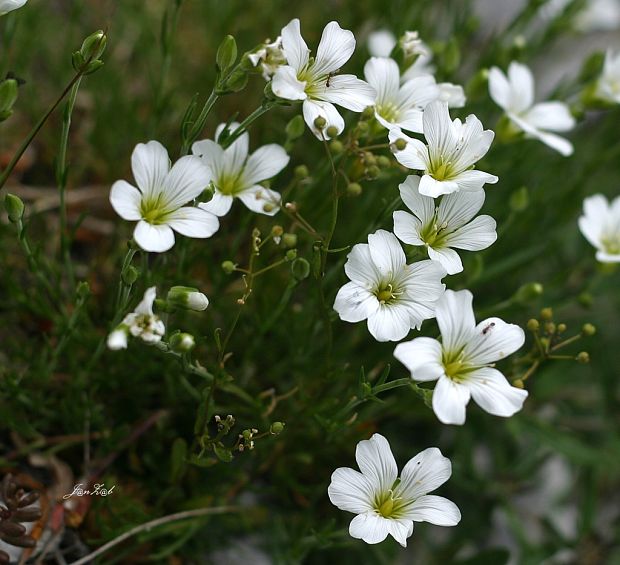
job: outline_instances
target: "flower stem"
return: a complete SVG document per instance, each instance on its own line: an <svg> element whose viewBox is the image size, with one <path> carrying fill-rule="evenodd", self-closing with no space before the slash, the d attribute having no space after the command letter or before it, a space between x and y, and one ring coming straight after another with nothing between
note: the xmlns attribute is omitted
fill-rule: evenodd
<svg viewBox="0 0 620 565"><path fill-rule="evenodd" d="M219 96L213 90L204 105L198 117L192 126L187 136L183 141L181 152L182 156L188 154L192 144L195 141L202 131L206 122L208 116L216 102Z"/></svg>
<svg viewBox="0 0 620 565"><path fill-rule="evenodd" d="M261 116L270 110L275 104L274 102L265 99L262 104L241 122L239 125L221 144L223 148L227 148L240 136L247 131L248 126Z"/></svg>

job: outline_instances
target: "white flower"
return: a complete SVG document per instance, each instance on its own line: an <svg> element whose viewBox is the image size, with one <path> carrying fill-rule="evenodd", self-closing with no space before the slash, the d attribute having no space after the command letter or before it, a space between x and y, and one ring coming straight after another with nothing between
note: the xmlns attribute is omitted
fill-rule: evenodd
<svg viewBox="0 0 620 565"><path fill-rule="evenodd" d="M582 32L605 31L611 31L617 29L620 24L620 3L616 0L587 0L582 6L575 18L575 27ZM573 0L550 0L541 7L539 12L541 17L545 20L552 20L560 16L568 5Z"/></svg>
<svg viewBox="0 0 620 565"><path fill-rule="evenodd" d="M426 246L429 258L440 263L448 274L455 274L464 270L458 253L453 248L477 251L489 247L497 239L495 219L487 215L482 215L473 219L483 205L485 198L484 190L472 192L459 192L443 196L439 206L435 206L435 199L419 194L420 177L410 176L399 186L401 198L414 215L404 211L394 211L394 233L403 242L411 245Z"/></svg>
<svg viewBox="0 0 620 565"><path fill-rule="evenodd" d="M172 286L168 292L166 299L169 304L178 307L195 311L203 311L209 306L209 301L205 294L204 294L194 287L180 286Z"/></svg>
<svg viewBox="0 0 620 565"><path fill-rule="evenodd" d="M397 42L396 38L392 32L384 29L373 32L369 34L367 42L368 46L368 50L371 56L380 57L389 57Z"/></svg>
<svg viewBox="0 0 620 565"><path fill-rule="evenodd" d="M115 211L125 220L138 221L133 236L143 250L155 252L164 252L173 247L175 241L174 230L183 235L195 238L207 238L214 234L220 226L217 217L199 208L185 205L195 199L209 184L209 171L198 158L191 156L182 157L170 169L170 161L166 150L158 141L151 141L145 144L138 144L132 154L132 170L138 189L124 180L116 181L111 188L110 201Z"/></svg>
<svg viewBox="0 0 620 565"><path fill-rule="evenodd" d="M349 254L344 268L347 275L351 281L339 289L333 306L343 321L356 323L367 319L368 331L379 341L398 341L404 338L413 327L419 329L423 320L433 318L435 304L446 288L441 282L441 278L446 275L444 269L436 262L425 260L407 266L405 255L400 244L394 235L384 230L380 230L368 236L368 244L356 244Z"/></svg>
<svg viewBox="0 0 620 565"><path fill-rule="evenodd" d="M399 38L399 44L404 54L405 58L409 58L422 55L428 55L428 48L420 38L418 31L407 31Z"/></svg>
<svg viewBox="0 0 620 565"><path fill-rule="evenodd" d="M492 67L489 72L489 90L491 98L503 109L508 117L515 126L524 132L526 137L538 139L564 156L572 155L573 149L572 144L564 138L550 132L563 132L571 130L575 125L575 120L566 104L558 101L551 101L534 104L534 79L530 69L526 66L513 61L509 65L507 77L498 67Z"/></svg>
<svg viewBox="0 0 620 565"><path fill-rule="evenodd" d="M411 138L400 132L394 130L390 132L389 137L395 157L400 163L408 168L424 172L419 187L420 194L433 197L448 194L461 190L470 191L480 190L485 183L496 183L499 178L486 172L472 169L473 165L486 154L494 137L494 131L484 130L481 121L472 113L463 124L459 119L451 120L447 105L439 100L427 105L423 113L423 131L429 146L424 145L420 140ZM398 150L394 144L399 139L404 139L407 143L403 150Z"/></svg>
<svg viewBox="0 0 620 565"><path fill-rule="evenodd" d="M7 13L22 7L26 4L27 0L0 0L0 16L4 15Z"/></svg>
<svg viewBox="0 0 620 565"><path fill-rule="evenodd" d="M414 78L400 85L400 74L398 66L394 59L373 57L365 63L364 72L366 80L377 92L375 104L375 114L377 121L387 129L403 129L418 133L422 133L422 112L426 105L439 97L440 92L434 78L430 75L425 75Z"/></svg>
<svg viewBox="0 0 620 565"><path fill-rule="evenodd" d="M399 478L397 465L387 440L381 434L374 434L370 440L359 441L356 450L356 459L361 472L348 468L338 468L333 472L328 490L330 501L339 509L356 514L350 524L349 532L352 537L373 545L382 542L389 534L405 548L407 538L413 534L414 522L427 522L441 526L455 526L460 522L461 516L459 509L454 503L444 497L428 494L442 485L450 478L452 472L450 460L442 455L440 450L434 447L426 449L408 461Z"/></svg>
<svg viewBox="0 0 620 565"><path fill-rule="evenodd" d="M126 315L122 322L116 329L112 331L108 337L107 344L109 348L114 350L127 348L127 335L138 337L147 343L151 344L159 342L165 334L165 325L153 311L153 305L156 295L156 288L152 287L147 289L142 300L131 314Z"/></svg>
<svg viewBox="0 0 620 565"><path fill-rule="evenodd" d="M616 197L610 204L603 195L598 194L585 199L583 206L584 214L579 219L579 227L584 237L597 249L596 259L601 262L620 262L620 196Z"/></svg>
<svg viewBox="0 0 620 565"><path fill-rule="evenodd" d="M335 75L339 70L351 57L355 48L355 39L351 31L341 29L336 21L326 24L317 51L316 58L309 58L310 52L300 32L300 21L294 18L282 31L283 48L288 64L278 68L271 83L273 93L280 98L303 101L303 115L308 126L319 139L328 138L326 129L333 125L339 134L344 128L344 121L336 109L335 104L356 112L360 112L374 104L375 93L373 88L353 75ZM323 129L316 128L315 120L320 117L327 123Z"/></svg>
<svg viewBox="0 0 620 565"><path fill-rule="evenodd" d="M235 198L239 198L247 208L255 212L272 216L278 212L281 200L280 194L258 184L273 177L286 167L289 161L289 157L283 147L273 143L261 147L249 156L249 135L244 133L225 149L213 140L206 140L195 142L192 147L193 154L200 156L211 172L211 181L215 189L213 197L209 202L199 204L200 208L218 216L223 216L228 213ZM218 139L227 124L222 124L217 128L215 139ZM239 124L234 123L229 126L234 130Z"/></svg>
<svg viewBox="0 0 620 565"><path fill-rule="evenodd" d="M607 102L614 104L620 104L620 53L615 54L609 49L606 54L604 65L601 75L597 83L596 92L597 97Z"/></svg>
<svg viewBox="0 0 620 565"><path fill-rule="evenodd" d="M520 410L527 395L527 391L511 386L502 373L492 366L495 362L506 357L520 348L525 340L524 332L519 326L506 323L498 318L488 318L476 326L472 304L473 296L469 290L454 291L448 290L436 304L436 316L441 334L441 341L427 337L421 337L398 345L393 353L409 370L413 379L417 381L437 381L432 398L433 410L441 422L447 424L463 424L465 420L465 408L471 396L481 408L493 415L508 417Z"/></svg>
<svg viewBox="0 0 620 565"><path fill-rule="evenodd" d="M282 47L282 39L279 35L275 41L266 40L264 44L252 53L247 55L254 67L260 64L263 78L268 81L272 78L279 66L287 64Z"/></svg>

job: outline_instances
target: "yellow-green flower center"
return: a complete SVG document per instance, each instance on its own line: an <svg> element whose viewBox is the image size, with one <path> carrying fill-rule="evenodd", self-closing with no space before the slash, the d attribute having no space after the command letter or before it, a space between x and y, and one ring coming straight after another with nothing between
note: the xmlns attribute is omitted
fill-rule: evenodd
<svg viewBox="0 0 620 565"><path fill-rule="evenodd" d="M389 304L395 301L403 292L396 289L392 283L386 283L388 284L383 284L375 291L375 295L381 304Z"/></svg>
<svg viewBox="0 0 620 565"><path fill-rule="evenodd" d="M234 195L241 190L239 180L240 174L232 175L228 174L223 174L218 178L216 184L217 188L222 194L229 195Z"/></svg>
<svg viewBox="0 0 620 565"><path fill-rule="evenodd" d="M442 358L442 363L446 376L452 380L458 382L464 381L467 375L474 367L465 359L465 357L462 349L454 353L444 351Z"/></svg>
<svg viewBox="0 0 620 565"><path fill-rule="evenodd" d="M380 494L375 497L374 504L374 508L376 513L385 518L391 518L396 519L400 517L408 503L403 500L402 498L394 496L394 492L391 488L389 491Z"/></svg>
<svg viewBox="0 0 620 565"><path fill-rule="evenodd" d="M428 171L428 174L438 181L442 181L449 180L454 177L455 173L454 167L452 163L448 161L444 161L443 156L438 161L432 160L431 165Z"/></svg>
<svg viewBox="0 0 620 565"><path fill-rule="evenodd" d="M140 205L140 212L143 219L150 224L156 225L166 223L166 220L172 210L166 207L162 201L162 195L160 194L157 196L143 199Z"/></svg>
<svg viewBox="0 0 620 565"><path fill-rule="evenodd" d="M423 227L420 233L420 238L430 247L438 248L444 246L445 240L447 234L446 229L448 226L446 222L439 224L437 218L437 210L433 219L424 226Z"/></svg>
<svg viewBox="0 0 620 565"><path fill-rule="evenodd" d="M616 255L620 254L620 232L609 234L601 236L601 243L604 250L606 254L612 255Z"/></svg>
<svg viewBox="0 0 620 565"><path fill-rule="evenodd" d="M398 108L395 104L390 102L388 102L378 105L376 109L378 114L384 119L389 122L396 122L398 119L400 114Z"/></svg>

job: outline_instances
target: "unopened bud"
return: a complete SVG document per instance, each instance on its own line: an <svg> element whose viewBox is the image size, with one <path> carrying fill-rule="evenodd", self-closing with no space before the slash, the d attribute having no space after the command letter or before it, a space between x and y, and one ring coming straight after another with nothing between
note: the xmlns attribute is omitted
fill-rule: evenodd
<svg viewBox="0 0 620 565"><path fill-rule="evenodd" d="M346 189L348 195L354 197L355 197L359 196L362 192L362 188L360 184L358 183L349 183Z"/></svg>
<svg viewBox="0 0 620 565"><path fill-rule="evenodd" d="M553 317L553 311L551 307L546 307L541 310L540 315L543 320L551 320Z"/></svg>
<svg viewBox="0 0 620 565"><path fill-rule="evenodd" d="M294 170L294 174L297 179L302 180L308 177L309 175L309 171L307 166L305 165L298 165Z"/></svg>
<svg viewBox="0 0 620 565"><path fill-rule="evenodd" d="M18 96L18 82L14 79L6 79L0 83L0 122L5 120L12 115L14 104Z"/></svg>
<svg viewBox="0 0 620 565"><path fill-rule="evenodd" d="M361 114L361 118L365 120L371 119L375 115L375 111L373 106L367 106Z"/></svg>
<svg viewBox="0 0 620 565"><path fill-rule="evenodd" d="M338 140L333 140L330 144L330 151L334 154L339 154L343 152L344 150L344 146L342 142ZM330 135L329 134L329 129L334 126L330 126L330 128L328 128L328 136L333 137L335 137Z"/></svg>
<svg viewBox="0 0 620 565"><path fill-rule="evenodd" d="M377 157L377 162L378 166L382 168L386 168L391 166L391 161L388 156L382 155Z"/></svg>
<svg viewBox="0 0 620 565"><path fill-rule="evenodd" d="M306 259L302 258L295 258L291 265L291 272L296 281L300 281L305 279L309 276L310 272L310 264Z"/></svg>
<svg viewBox="0 0 620 565"><path fill-rule="evenodd" d="M86 38L83 42L80 50L73 53L72 58L73 67L78 72L82 72L82 74L91 74L104 65L100 58L105 50L107 43L107 37L103 31L99 30Z"/></svg>
<svg viewBox="0 0 620 565"><path fill-rule="evenodd" d="M531 318L527 323L527 328L528 330L533 332L538 331L540 327L540 323L537 319Z"/></svg>
<svg viewBox="0 0 620 565"><path fill-rule="evenodd" d="M169 344L172 350L178 353L186 353L192 350L195 346L195 339L191 334L187 333L177 333L172 335L170 339Z"/></svg>
<svg viewBox="0 0 620 565"><path fill-rule="evenodd" d="M333 138L337 136L338 136L339 132L338 128L335 125L331 125L327 128L326 133L328 138Z"/></svg>
<svg viewBox="0 0 620 565"><path fill-rule="evenodd" d="M513 386L520 389L524 389L524 383L522 379L517 379L512 382L512 384Z"/></svg>
<svg viewBox="0 0 620 565"><path fill-rule="evenodd" d="M233 36L227 35L220 44L217 50L216 57L216 63L218 68L221 73L224 73L230 69L234 64L237 58L237 47L236 42Z"/></svg>
<svg viewBox="0 0 620 565"><path fill-rule="evenodd" d="M554 334L556 330L556 325L552 322L547 322L544 327L547 334Z"/></svg>
<svg viewBox="0 0 620 565"><path fill-rule="evenodd" d="M405 149L407 145L407 141L403 138L399 138L393 144L395 148L399 151L401 151Z"/></svg>
<svg viewBox="0 0 620 565"><path fill-rule="evenodd" d="M263 204L262 208L264 212L268 214L274 211L278 207L274 204L269 202L267 202Z"/></svg>
<svg viewBox="0 0 620 565"><path fill-rule="evenodd" d="M582 351L576 357L577 362L582 363L580 364L585 364L589 363L590 359L588 352Z"/></svg>
<svg viewBox="0 0 620 565"><path fill-rule="evenodd" d="M581 331L584 336L588 336L589 337L595 335L596 331L596 327L592 324L591 323L587 323L582 326L582 330Z"/></svg>
<svg viewBox="0 0 620 565"><path fill-rule="evenodd" d="M303 119L301 115L297 115L288 122L285 128L285 131L288 139L292 141L302 136L305 128Z"/></svg>
<svg viewBox="0 0 620 565"><path fill-rule="evenodd" d="M90 288L88 282L84 281L80 281L77 285L76 290L76 295L78 298L83 300L87 298L90 294Z"/></svg>
<svg viewBox="0 0 620 565"><path fill-rule="evenodd" d="M285 260L288 261L293 261L297 256L297 250L295 249L290 249L286 252L285 256Z"/></svg>
<svg viewBox="0 0 620 565"><path fill-rule="evenodd" d="M138 269L131 265L129 265L122 271L121 275L123 282L127 285L133 285L139 277L139 273Z"/></svg>
<svg viewBox="0 0 620 565"><path fill-rule="evenodd" d="M368 123L364 121L360 121L357 125L357 128L360 133L364 133L368 132L369 128L369 124Z"/></svg>
<svg viewBox="0 0 620 565"><path fill-rule="evenodd" d="M283 235L284 231L282 226L278 225L274 225L271 230L271 235L274 237L280 237Z"/></svg>
<svg viewBox="0 0 620 565"><path fill-rule="evenodd" d="M23 217L25 207L23 202L18 196L8 193L5 196L5 206L9 220L13 223L17 223L21 221Z"/></svg>
<svg viewBox="0 0 620 565"><path fill-rule="evenodd" d="M523 285L517 290L513 297L514 301L522 304L530 302L535 299L542 295L544 289L543 288L542 284L535 282L531 282Z"/></svg>
<svg viewBox="0 0 620 565"><path fill-rule="evenodd" d="M282 236L282 243L284 247L288 248L292 248L296 247L298 239L296 234L292 233L284 233Z"/></svg>
<svg viewBox="0 0 620 565"><path fill-rule="evenodd" d="M372 152L366 151L363 155L363 160L366 165L375 165L377 164L377 160L375 156Z"/></svg>
<svg viewBox="0 0 620 565"><path fill-rule="evenodd" d="M562 323L558 324L556 329L557 331L557 333L563 333L565 332L567 328L566 324Z"/></svg>
<svg viewBox="0 0 620 565"><path fill-rule="evenodd" d="M236 266L235 265L232 261L228 260L223 262L222 262L221 266L225 273L228 274L232 274L235 270Z"/></svg>
<svg viewBox="0 0 620 565"><path fill-rule="evenodd" d="M314 125L317 129L321 130L326 126L327 122L325 118L321 116L317 116L314 121Z"/></svg>
<svg viewBox="0 0 620 565"><path fill-rule="evenodd" d="M368 168L366 172L367 176L371 179L375 179L379 176L380 172L379 166L373 165L369 167Z"/></svg>
<svg viewBox="0 0 620 565"><path fill-rule="evenodd" d="M278 421L271 424L270 429L270 433L273 435L278 435L283 432L283 431L285 427L285 423L281 422Z"/></svg>
<svg viewBox="0 0 620 565"><path fill-rule="evenodd" d="M202 311L206 309L209 303L208 298L196 288L181 286L172 286L167 295L167 301L170 305L194 311Z"/></svg>

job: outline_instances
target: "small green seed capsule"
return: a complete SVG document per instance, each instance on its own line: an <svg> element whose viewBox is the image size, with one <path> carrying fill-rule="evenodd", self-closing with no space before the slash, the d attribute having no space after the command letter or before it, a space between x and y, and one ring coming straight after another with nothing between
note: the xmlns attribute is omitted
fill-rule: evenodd
<svg viewBox="0 0 620 565"><path fill-rule="evenodd" d="M551 307L546 307L541 310L540 315L542 319L547 321L552 319L553 317L553 311Z"/></svg>
<svg viewBox="0 0 620 565"><path fill-rule="evenodd" d="M540 326L540 325L539 321L533 318L527 322L527 329L530 331L534 332L539 330Z"/></svg>
<svg viewBox="0 0 620 565"><path fill-rule="evenodd" d="M347 187L346 191L349 196L356 197L362 194L362 188L360 184L358 183L350 183Z"/></svg>
<svg viewBox="0 0 620 565"><path fill-rule="evenodd" d="M282 243L284 247L288 248L292 248L296 247L298 239L297 235L293 233L284 233L282 236Z"/></svg>
<svg viewBox="0 0 620 565"><path fill-rule="evenodd" d="M270 433L273 435L278 435L283 432L283 431L285 427L285 423L281 422L278 421L271 424L270 429Z"/></svg>
<svg viewBox="0 0 620 565"><path fill-rule="evenodd" d="M9 193L5 194L5 206L9 220L13 223L17 223L22 220L25 208L23 201L17 196Z"/></svg>
<svg viewBox="0 0 620 565"><path fill-rule="evenodd" d="M585 364L589 363L590 359L588 352L582 351L576 356L576 360L581 364Z"/></svg>
<svg viewBox="0 0 620 565"><path fill-rule="evenodd" d="M297 179L302 180L308 177L309 175L309 171L307 166L305 165L298 165L294 170L294 174Z"/></svg>
<svg viewBox="0 0 620 565"><path fill-rule="evenodd" d="M230 274L234 272L235 270L235 265L232 261L228 260L224 261L221 265L222 268L226 274Z"/></svg>
<svg viewBox="0 0 620 565"><path fill-rule="evenodd" d="M385 156L386 155L382 155L377 157L377 163L379 167L384 168L390 167L392 163L389 157Z"/></svg>
<svg viewBox="0 0 620 565"><path fill-rule="evenodd" d="M402 138L398 138L394 143L395 148L400 151L404 150L406 148L407 144L406 140Z"/></svg>
<svg viewBox="0 0 620 565"><path fill-rule="evenodd" d="M326 126L327 122L325 118L321 116L318 116L314 121L314 125L317 129L321 130Z"/></svg>
<svg viewBox="0 0 620 565"><path fill-rule="evenodd" d="M344 150L344 146L342 142L338 140L333 140L330 144L330 151L334 154L341 154ZM328 137L329 135L329 129L331 128L328 128ZM332 137L334 136L329 136Z"/></svg>
<svg viewBox="0 0 620 565"><path fill-rule="evenodd" d="M334 138L334 137L338 136L339 132L337 127L333 125L332 125L327 128L326 133L328 138Z"/></svg>
<svg viewBox="0 0 620 565"><path fill-rule="evenodd" d="M582 326L582 334L589 337L595 335L596 331L596 327L592 324L591 323L587 323Z"/></svg>
<svg viewBox="0 0 620 565"><path fill-rule="evenodd" d="M380 172L380 170L378 166L374 165L367 168L367 176L371 179L375 179L379 176Z"/></svg>

